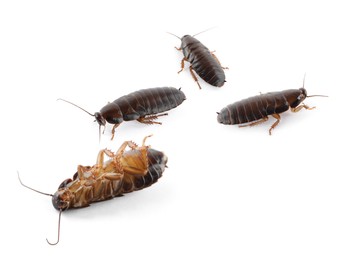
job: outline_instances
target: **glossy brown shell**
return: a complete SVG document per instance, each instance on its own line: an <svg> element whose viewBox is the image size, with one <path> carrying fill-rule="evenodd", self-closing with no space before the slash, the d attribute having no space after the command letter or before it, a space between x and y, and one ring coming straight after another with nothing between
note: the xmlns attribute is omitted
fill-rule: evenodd
<svg viewBox="0 0 348 260"><path fill-rule="evenodd" d="M211 85L216 87L220 87L224 85L225 81L225 74L222 67L217 60L211 53L211 51L198 40L190 35L186 35L181 38L182 43L181 46L182 51L186 60L191 63L192 69L205 81Z"/></svg>
<svg viewBox="0 0 348 260"><path fill-rule="evenodd" d="M255 121L266 117L269 115L278 114L287 111L290 107L293 108L297 106L304 100L306 96L306 92L304 88L299 89L292 89L276 92L272 92L251 97L242 100L229 105L222 109L218 114L217 119L219 123L231 125L237 124L241 124Z"/></svg>
<svg viewBox="0 0 348 260"><path fill-rule="evenodd" d="M101 116L110 124L118 124L124 121L136 120L140 118L144 117L148 115L155 115L172 109L180 105L186 98L184 93L179 89L171 87L161 87L157 88L152 88L139 90L124 96L123 96L104 106L100 111Z"/></svg>

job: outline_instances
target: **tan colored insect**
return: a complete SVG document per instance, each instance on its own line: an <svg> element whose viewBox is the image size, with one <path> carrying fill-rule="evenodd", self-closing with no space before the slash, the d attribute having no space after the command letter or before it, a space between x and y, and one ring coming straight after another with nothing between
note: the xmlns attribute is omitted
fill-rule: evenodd
<svg viewBox="0 0 348 260"><path fill-rule="evenodd" d="M133 141L127 141L123 143L116 153L104 148L98 153L96 165L92 166L85 166L79 165L77 170L72 179L67 179L62 182L54 194L44 193L26 186L20 181L23 186L42 194L52 196L52 202L54 207L59 211L58 238L56 243L51 243L47 240L49 244L54 245L59 242L60 232L60 220L62 211L73 208L79 208L89 206L91 203L106 200L120 195L126 193L142 189L148 187L157 181L161 177L167 162L167 156L162 152L152 149L144 144L149 135L143 139L142 146L137 146ZM106 154L110 159L106 161L103 159ZM126 150L128 146L130 149Z"/></svg>

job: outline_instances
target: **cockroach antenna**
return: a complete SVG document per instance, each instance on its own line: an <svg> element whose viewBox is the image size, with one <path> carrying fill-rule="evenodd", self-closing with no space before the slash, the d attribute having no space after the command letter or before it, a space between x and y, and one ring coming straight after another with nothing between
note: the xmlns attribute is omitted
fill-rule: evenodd
<svg viewBox="0 0 348 260"><path fill-rule="evenodd" d="M71 102L61 98L58 98L57 101L63 101L72 105L82 110L91 116L95 117L95 114L93 114L89 112L81 107Z"/></svg>
<svg viewBox="0 0 348 260"><path fill-rule="evenodd" d="M307 98L310 97L329 97L326 95L311 95L307 96Z"/></svg>
<svg viewBox="0 0 348 260"><path fill-rule="evenodd" d="M303 86L302 86L304 89L305 81L306 73L305 72L303 79Z"/></svg>
<svg viewBox="0 0 348 260"><path fill-rule="evenodd" d="M326 95L307 95L306 98L311 97L329 97ZM302 88L304 88L305 82L306 73L305 72L303 80L303 84Z"/></svg>
<svg viewBox="0 0 348 260"><path fill-rule="evenodd" d="M18 178L21 185L31 190L44 195L53 197L53 194L45 193L32 188L24 184L23 183L20 178L20 175L18 170L17 172Z"/></svg>
<svg viewBox="0 0 348 260"><path fill-rule="evenodd" d="M172 33L168 32L167 33L174 36L180 40L182 39L178 36Z"/></svg>
<svg viewBox="0 0 348 260"><path fill-rule="evenodd" d="M19 171L17 171L18 178L21 185L24 186L24 187L41 194L44 195L53 197L55 195L51 194L42 192L32 188L24 184L21 179L19 173ZM61 208L59 213L58 228L58 237L57 242L53 243L49 242L48 239L46 239L47 243L51 245L55 245L58 244L60 236L60 225L62 209Z"/></svg>
<svg viewBox="0 0 348 260"><path fill-rule="evenodd" d="M83 108L67 100L60 98L56 100L59 101L63 101L72 105L80 109L85 112L91 116L95 117L95 121L97 121L99 125L99 143L101 139L101 125L105 126L104 127L104 133L105 129L106 122L105 120L99 112L97 112L94 114L93 114L89 112Z"/></svg>
<svg viewBox="0 0 348 260"><path fill-rule="evenodd" d="M194 37L200 34L208 31L213 29L217 27L218 26L214 26L210 28L209 28L198 33L193 35L192 37Z"/></svg>

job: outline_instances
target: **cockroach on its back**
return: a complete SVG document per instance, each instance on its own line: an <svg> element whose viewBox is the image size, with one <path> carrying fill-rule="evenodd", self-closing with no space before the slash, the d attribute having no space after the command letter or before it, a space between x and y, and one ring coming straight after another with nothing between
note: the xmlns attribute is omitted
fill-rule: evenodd
<svg viewBox="0 0 348 260"><path fill-rule="evenodd" d="M62 99L58 99L67 102L81 109L90 115L94 116L99 125L99 137L101 126L105 126L107 122L114 125L112 131L112 139L113 139L116 128L124 121L136 120L141 123L148 124L162 124L159 122L155 121L158 117L168 115L167 113L159 114L172 109L180 105L186 98L184 93L179 89L171 87L160 87L156 88L151 88L139 90L123 96L104 106L100 111L93 114L69 101Z"/></svg>
<svg viewBox="0 0 348 260"><path fill-rule="evenodd" d="M257 125L268 120L269 115L273 116L276 120L269 129L269 135L271 135L272 131L279 123L281 118L279 114L285 112L290 108L292 112L297 112L304 108L310 110L316 107L309 107L302 103L307 97L322 96L324 95L314 95L308 96L305 88L304 87L304 79L303 81L303 87L299 89L292 89L281 91L267 93L247 98L229 105L218 112L217 121L222 124L230 125L239 124L245 124L240 126L240 127Z"/></svg>
<svg viewBox="0 0 348 260"><path fill-rule="evenodd" d="M59 211L58 238L56 243L51 243L47 240L49 244L54 245L59 242L60 232L60 220L62 211L74 208L79 208L88 206L92 203L113 198L120 195L148 187L157 182L164 172L168 159L165 153L152 149L144 144L149 135L143 139L142 146L138 146L131 141L127 141L122 144L116 153L114 153L107 149L102 150L98 153L96 165L90 166L83 166L79 165L77 170L72 179L66 179L59 185L58 189L53 195L41 192L24 185L20 179L20 183L27 188L45 195L51 196L53 205ZM104 162L104 154L112 159ZM131 150L126 150L128 146Z"/></svg>
<svg viewBox="0 0 348 260"><path fill-rule="evenodd" d="M226 81L225 80L225 74L223 69L228 69L221 66L221 64L213 52L212 52L198 40L193 37L200 33L192 36L186 35L181 38L171 33L168 33L174 36L181 40L181 48L174 47L178 50L183 52L184 57L181 62L181 70L177 73L180 73L184 68L184 62L186 61L191 63L190 67L189 67L191 75L201 90L199 82L193 71L194 71L205 81L211 85L217 87L222 87Z"/></svg>

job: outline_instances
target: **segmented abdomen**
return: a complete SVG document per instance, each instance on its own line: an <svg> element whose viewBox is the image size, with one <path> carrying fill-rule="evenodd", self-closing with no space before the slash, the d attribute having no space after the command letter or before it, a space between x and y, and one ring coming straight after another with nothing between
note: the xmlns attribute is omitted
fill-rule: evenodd
<svg viewBox="0 0 348 260"><path fill-rule="evenodd" d="M225 79L225 74L221 66L218 61L214 58L208 48L205 47L202 43L197 41L186 46L183 50L184 55L188 62L190 62L194 71L205 81L213 86L220 87L224 85Z"/></svg>
<svg viewBox="0 0 348 260"><path fill-rule="evenodd" d="M247 123L261 119L269 115L276 114L284 112L289 109L289 105L284 94L281 92L272 92L252 97L233 103L222 109L217 118L218 122L224 124L231 124L229 125Z"/></svg>
<svg viewBox="0 0 348 260"><path fill-rule="evenodd" d="M157 182L162 175L165 169L168 158L164 153L150 148L147 152L148 158L148 171L145 176L140 176L125 174L122 186L119 193L126 193L146 188Z"/></svg>
<svg viewBox="0 0 348 260"><path fill-rule="evenodd" d="M161 87L157 88L152 88L140 90L121 97L108 104L102 108L100 112L107 122L114 124L119 122L123 120L127 121L131 120L135 120L141 117L148 115L152 115L167 111L176 107L182 103L186 98L183 92L179 89L171 87Z"/></svg>

